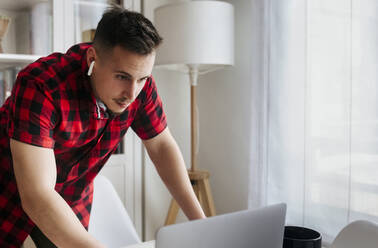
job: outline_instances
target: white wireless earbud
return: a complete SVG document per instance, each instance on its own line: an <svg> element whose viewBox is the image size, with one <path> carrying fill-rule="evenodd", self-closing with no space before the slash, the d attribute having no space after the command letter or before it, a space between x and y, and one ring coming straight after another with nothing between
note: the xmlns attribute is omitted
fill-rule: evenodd
<svg viewBox="0 0 378 248"><path fill-rule="evenodd" d="M95 61L92 61L89 67L87 74L89 76L91 76L93 69Z"/></svg>

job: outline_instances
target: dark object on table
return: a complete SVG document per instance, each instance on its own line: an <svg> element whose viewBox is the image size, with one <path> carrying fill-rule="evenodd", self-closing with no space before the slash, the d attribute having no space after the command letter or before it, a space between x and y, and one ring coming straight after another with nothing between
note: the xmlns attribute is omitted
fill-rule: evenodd
<svg viewBox="0 0 378 248"><path fill-rule="evenodd" d="M320 233L314 230L308 228L297 226L285 226L284 237L283 248L321 248L322 238Z"/></svg>

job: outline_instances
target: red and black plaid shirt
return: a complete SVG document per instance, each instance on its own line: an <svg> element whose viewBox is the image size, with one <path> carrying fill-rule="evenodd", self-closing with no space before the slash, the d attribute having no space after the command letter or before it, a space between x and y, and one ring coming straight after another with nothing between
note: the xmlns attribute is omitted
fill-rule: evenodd
<svg viewBox="0 0 378 248"><path fill-rule="evenodd" d="M54 149L57 171L57 179L55 189L66 201L73 210L83 225L87 230L88 226L93 195L93 180L113 152L130 126L141 139L150 139L164 130L167 124L160 97L157 93L155 82L152 76L147 80L143 89L134 102L121 114L116 116L98 107L87 74L86 51L92 44L82 43L71 47L65 54L55 53L39 59L19 72L11 95L0 109L0 247L19 247L35 225L28 217L22 209L13 170L10 146L10 138L34 145Z"/></svg>

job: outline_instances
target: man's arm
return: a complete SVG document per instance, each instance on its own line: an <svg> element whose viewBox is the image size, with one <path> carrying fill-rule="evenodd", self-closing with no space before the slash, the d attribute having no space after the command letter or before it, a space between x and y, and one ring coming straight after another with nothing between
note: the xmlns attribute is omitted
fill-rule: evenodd
<svg viewBox="0 0 378 248"><path fill-rule="evenodd" d="M204 218L206 217L194 192L188 176L184 161L180 150L178 146L167 127L163 132L153 138L143 141L149 155L156 168L158 173L170 192L181 208L189 220Z"/></svg>
<svg viewBox="0 0 378 248"><path fill-rule="evenodd" d="M88 233L70 207L66 202L54 189L56 182L56 167L54 153L52 149L44 148L31 145L11 139L10 143L13 161L14 171L23 209L30 218L51 241L58 247L87 247L104 247Z"/></svg>

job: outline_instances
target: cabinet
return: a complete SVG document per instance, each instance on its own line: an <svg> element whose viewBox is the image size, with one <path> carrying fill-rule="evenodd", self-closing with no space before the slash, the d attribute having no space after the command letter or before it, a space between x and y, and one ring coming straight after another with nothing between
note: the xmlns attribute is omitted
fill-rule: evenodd
<svg viewBox="0 0 378 248"><path fill-rule="evenodd" d="M110 1L102 0L0 0L0 36L2 27L7 29L1 40L3 51L0 55L0 104L3 105L3 99L9 94L17 73L21 68L43 56L47 55L53 52L64 52L72 45L86 40L85 34L96 28L98 22L101 18L103 12L111 1L133 10L140 11L141 7L141 0ZM140 139L130 130L125 136L122 154L114 154L100 172L111 180L136 227L137 232L142 236L142 147ZM4 20L9 20L7 26Z"/></svg>

